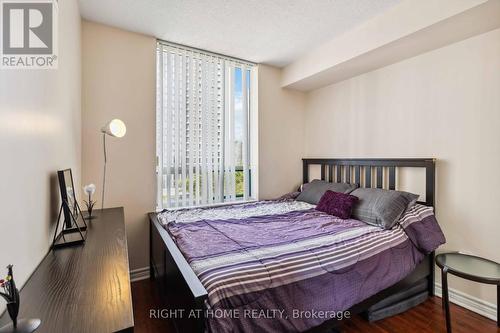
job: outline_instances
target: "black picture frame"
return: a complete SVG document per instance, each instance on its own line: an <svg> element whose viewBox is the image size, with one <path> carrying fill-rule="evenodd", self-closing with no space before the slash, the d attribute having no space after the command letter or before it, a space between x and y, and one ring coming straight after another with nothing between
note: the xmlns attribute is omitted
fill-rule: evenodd
<svg viewBox="0 0 500 333"><path fill-rule="evenodd" d="M74 186L72 171L71 169L65 169L57 171L58 175L59 187L61 195L62 202L67 202L67 205L63 205L64 220L66 228L71 228L72 224L72 217L76 215L78 217L76 194Z"/></svg>
<svg viewBox="0 0 500 333"><path fill-rule="evenodd" d="M52 249L82 244L85 242L87 225L85 219L76 199L76 193L71 169L57 170L60 191L61 195L61 204L53 237ZM59 231L59 226L62 212L64 216L64 222L62 225L62 230ZM82 223L78 223L81 219Z"/></svg>

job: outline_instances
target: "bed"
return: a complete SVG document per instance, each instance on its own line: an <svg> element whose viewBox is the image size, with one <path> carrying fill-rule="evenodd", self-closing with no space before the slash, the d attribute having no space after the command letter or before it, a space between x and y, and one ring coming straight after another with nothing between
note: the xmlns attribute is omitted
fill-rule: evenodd
<svg viewBox="0 0 500 333"><path fill-rule="evenodd" d="M432 225L422 228L416 221L433 219L434 193L434 159L303 159L303 183L309 182L311 165L319 166L321 179L332 182L355 183L363 187L396 189L396 173L398 168L422 168L426 170L425 201L418 203L401 223L387 231L353 219L343 220L315 210L313 205L288 199L241 204L220 207L170 211L150 214L150 273L164 298L166 311L162 317L172 318L179 332L320 332L337 326L339 321L360 312L372 321L402 312L422 302L434 292L434 248L440 243L439 230L433 230Z"/></svg>

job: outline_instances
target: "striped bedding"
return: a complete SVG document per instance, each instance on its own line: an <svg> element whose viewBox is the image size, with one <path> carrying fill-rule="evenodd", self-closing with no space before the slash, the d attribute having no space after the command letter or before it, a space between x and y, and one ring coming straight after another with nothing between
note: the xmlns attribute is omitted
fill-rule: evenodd
<svg viewBox="0 0 500 333"><path fill-rule="evenodd" d="M434 218L432 208L416 205L402 217L400 223L388 231L353 219L343 220L315 210L313 205L293 200L282 200L218 207L168 211L159 214L159 219L168 231L208 292L207 310L225 310L225 316L207 316L207 329L212 332L301 332L316 326L328 319L401 280L411 272L426 254L444 242L444 237ZM313 315L320 312L327 313L330 317Z"/></svg>

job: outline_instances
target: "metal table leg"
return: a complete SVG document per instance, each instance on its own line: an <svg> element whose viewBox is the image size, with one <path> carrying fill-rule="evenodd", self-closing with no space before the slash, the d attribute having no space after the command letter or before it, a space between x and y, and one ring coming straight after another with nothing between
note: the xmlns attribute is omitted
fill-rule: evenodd
<svg viewBox="0 0 500 333"><path fill-rule="evenodd" d="M448 286L447 277L447 269L446 267L442 269L442 299L443 301L445 314L446 322L447 333L451 333L452 332L450 315L449 302Z"/></svg>

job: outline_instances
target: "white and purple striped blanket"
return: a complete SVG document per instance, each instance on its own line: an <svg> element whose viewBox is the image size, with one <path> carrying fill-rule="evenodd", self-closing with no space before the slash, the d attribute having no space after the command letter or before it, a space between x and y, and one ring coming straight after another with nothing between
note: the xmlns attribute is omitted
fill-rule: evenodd
<svg viewBox="0 0 500 333"><path fill-rule="evenodd" d="M160 219L208 292L207 308L212 309L238 309L240 314L272 309L280 316L254 318L250 316L207 318L208 329L213 332L300 332L321 324L326 318L307 318L303 316L293 316L300 311L343 311L401 280L412 271L425 255L444 242L444 238L434 217L432 208L416 205L402 217L400 223L388 231L353 219L343 220L315 210L313 205L293 200L285 200L209 208L168 211L158 214Z"/></svg>

